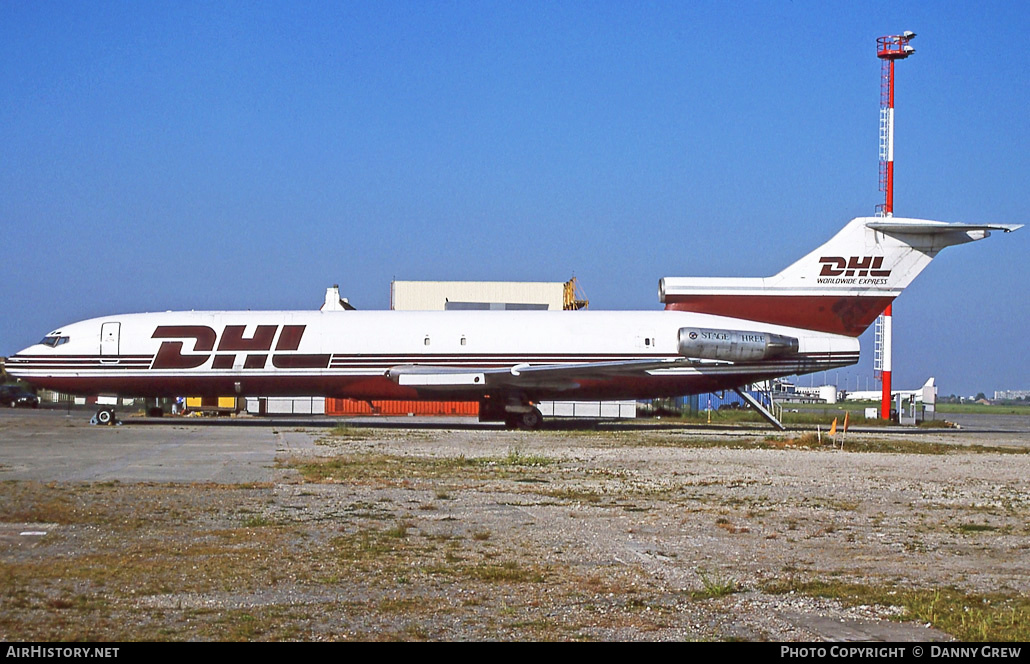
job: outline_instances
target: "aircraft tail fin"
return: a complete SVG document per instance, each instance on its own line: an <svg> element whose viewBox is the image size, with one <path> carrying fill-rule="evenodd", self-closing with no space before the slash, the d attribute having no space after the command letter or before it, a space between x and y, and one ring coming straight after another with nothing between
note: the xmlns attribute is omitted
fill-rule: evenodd
<svg viewBox="0 0 1030 664"><path fill-rule="evenodd" d="M978 224L961 224L893 217L860 217L853 220L827 242L772 277L762 278L662 278L658 292L667 309L713 314L853 336L859 336L891 302L900 294L943 248L986 238L992 230L1012 232L1022 225Z"/></svg>

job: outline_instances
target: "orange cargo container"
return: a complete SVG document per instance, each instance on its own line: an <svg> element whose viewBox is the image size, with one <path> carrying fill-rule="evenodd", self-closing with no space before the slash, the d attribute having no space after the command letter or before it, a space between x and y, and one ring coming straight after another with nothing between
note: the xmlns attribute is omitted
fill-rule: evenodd
<svg viewBox="0 0 1030 664"><path fill-rule="evenodd" d="M419 415L478 416L479 412L478 402L399 401L365 401L350 399L341 399L325 398L325 411L327 415Z"/></svg>

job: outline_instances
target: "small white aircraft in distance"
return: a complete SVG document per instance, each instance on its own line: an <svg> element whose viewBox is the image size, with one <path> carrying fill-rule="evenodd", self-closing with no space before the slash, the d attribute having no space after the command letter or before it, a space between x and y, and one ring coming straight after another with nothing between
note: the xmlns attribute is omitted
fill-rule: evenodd
<svg viewBox="0 0 1030 664"><path fill-rule="evenodd" d="M935 401L936 397L935 377L930 377L922 387L910 390L892 390L891 393L892 400L900 396L913 399L917 402L930 401ZM844 401L880 401L882 397L882 391L845 391ZM931 395L929 399L926 398Z"/></svg>
<svg viewBox="0 0 1030 664"><path fill-rule="evenodd" d="M759 381L844 367L859 361L859 335L944 247L986 238L992 230L1015 231L1020 225L966 224L892 217L855 218L827 242L771 278L663 278L658 285L665 311L229 311L142 313L106 316L63 326L7 360L7 372L38 386L72 394L159 397L183 395L319 396L368 400L442 400L479 401L482 421L504 421L510 427L537 428L543 420L535 402L552 399L645 399L738 388ZM96 417L102 423L113 421L114 411L102 407Z"/></svg>

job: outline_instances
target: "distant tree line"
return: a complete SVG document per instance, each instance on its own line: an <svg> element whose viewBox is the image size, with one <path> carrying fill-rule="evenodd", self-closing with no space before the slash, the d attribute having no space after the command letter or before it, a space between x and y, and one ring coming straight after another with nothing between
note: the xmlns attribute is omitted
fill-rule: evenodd
<svg viewBox="0 0 1030 664"><path fill-rule="evenodd" d="M998 405L1030 405L1030 398L1026 397L1020 397L1009 399L989 399L983 392L979 392L975 397L964 397L953 395L938 397L938 403L950 403L955 404L986 400Z"/></svg>

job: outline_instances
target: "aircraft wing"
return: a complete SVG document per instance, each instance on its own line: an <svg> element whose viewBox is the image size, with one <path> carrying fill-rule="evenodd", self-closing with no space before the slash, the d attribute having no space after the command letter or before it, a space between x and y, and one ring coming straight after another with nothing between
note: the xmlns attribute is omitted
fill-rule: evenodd
<svg viewBox="0 0 1030 664"><path fill-rule="evenodd" d="M644 374L649 371L673 368L688 362L684 357L656 360L648 359L602 362L528 365L522 364L509 367L467 368L427 365L400 365L389 369L386 375L399 385L429 390L434 389L453 391L463 389L476 390L501 387L528 388L573 389L580 386L578 380L638 374Z"/></svg>

